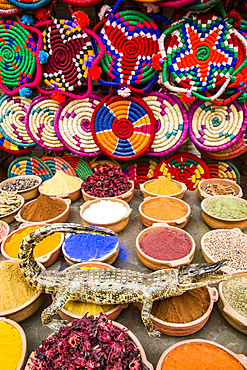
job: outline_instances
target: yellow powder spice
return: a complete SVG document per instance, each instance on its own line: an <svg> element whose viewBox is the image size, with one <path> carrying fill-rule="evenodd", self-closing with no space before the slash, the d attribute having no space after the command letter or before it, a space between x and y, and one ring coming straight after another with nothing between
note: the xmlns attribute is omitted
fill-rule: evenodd
<svg viewBox="0 0 247 370"><path fill-rule="evenodd" d="M22 354L22 340L21 336L16 328L10 324L0 320L0 369L5 370L16 370L21 358Z"/></svg>
<svg viewBox="0 0 247 370"><path fill-rule="evenodd" d="M174 201L164 197L159 199L153 198L155 199L151 202L144 203L142 210L145 215L156 220L167 221L177 220L183 217L187 214L187 207L182 204L178 202L177 202L174 197Z"/></svg>
<svg viewBox="0 0 247 370"><path fill-rule="evenodd" d="M79 178L75 176L71 176L60 170L58 170L54 176L50 179L45 181L41 186L40 188L42 192L48 195L55 195L64 194L75 191L76 190L81 187L82 180Z"/></svg>
<svg viewBox="0 0 247 370"><path fill-rule="evenodd" d="M153 194L164 195L170 195L175 194L181 191L181 186L178 184L172 181L166 177L164 176L162 176L150 182L145 185L145 190Z"/></svg>

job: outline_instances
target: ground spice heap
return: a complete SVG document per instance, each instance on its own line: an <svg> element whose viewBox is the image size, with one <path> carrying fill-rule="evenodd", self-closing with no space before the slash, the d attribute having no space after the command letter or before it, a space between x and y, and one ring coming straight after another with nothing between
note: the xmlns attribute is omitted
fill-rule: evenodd
<svg viewBox="0 0 247 370"><path fill-rule="evenodd" d="M142 251L149 256L156 259L166 261L170 261L179 259L184 257L189 254L192 248L192 243L188 236L182 232L178 232L173 230L164 229L162 230L156 230L147 234L145 234L144 238L140 240L139 244Z"/></svg>
<svg viewBox="0 0 247 370"><path fill-rule="evenodd" d="M60 170L59 169L51 179L47 180L40 186L40 190L44 193L49 195L53 195L66 194L74 191L78 189L80 189L82 181L81 179L75 176L71 176Z"/></svg>
<svg viewBox="0 0 247 370"><path fill-rule="evenodd" d="M222 290L225 298L231 307L241 315L245 317L247 317L247 277L238 277L240 278L235 278L230 280L223 285L223 289Z"/></svg>
<svg viewBox="0 0 247 370"><path fill-rule="evenodd" d="M4 321L0 321L0 369L5 370L16 370L21 358L22 354L22 340L21 336L16 328L10 324Z"/></svg>
<svg viewBox="0 0 247 370"><path fill-rule="evenodd" d="M19 263L14 261L2 261L0 264L0 312L7 311L13 309L22 305L26 302L30 300L32 296L36 294L36 291L27 281L20 270Z"/></svg>
<svg viewBox="0 0 247 370"><path fill-rule="evenodd" d="M101 201L91 204L83 213L83 218L87 221L91 223L100 224L107 224L115 222L119 220L127 214L127 209L122 203L118 202L114 202L110 200L99 200Z"/></svg>
<svg viewBox="0 0 247 370"><path fill-rule="evenodd" d="M172 181L166 177L164 176L162 176L157 179L153 180L145 185L145 190L153 194L164 195L170 195L175 194L181 191L181 189L182 189L180 185Z"/></svg>
<svg viewBox="0 0 247 370"><path fill-rule="evenodd" d="M207 287L203 287L188 291L180 296L172 297L162 300L155 301L153 305L152 311L152 315L163 321L173 323L184 324L196 320L204 315L208 309L210 304L210 299Z"/></svg>
<svg viewBox="0 0 247 370"><path fill-rule="evenodd" d="M42 194L36 199L36 200L29 203L21 210L21 216L24 220L32 222L40 222L55 218L65 211L66 207L66 203L65 202L60 200L61 199L53 199L46 195Z"/></svg>
<svg viewBox="0 0 247 370"><path fill-rule="evenodd" d="M235 198L227 196L225 196L218 198L214 199L210 199L205 205L205 210L209 213L217 217L220 217L226 219L242 219L247 217L247 205L244 204Z"/></svg>
<svg viewBox="0 0 247 370"><path fill-rule="evenodd" d="M188 210L187 207L174 199L174 201L166 198L164 197L165 198L154 199L152 202L144 204L142 208L143 213L147 216L154 219L165 221L177 220L183 217L187 214Z"/></svg>

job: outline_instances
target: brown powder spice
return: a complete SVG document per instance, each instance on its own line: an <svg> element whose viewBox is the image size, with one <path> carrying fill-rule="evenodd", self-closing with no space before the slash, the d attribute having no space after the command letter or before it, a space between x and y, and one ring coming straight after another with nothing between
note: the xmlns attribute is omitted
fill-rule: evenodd
<svg viewBox="0 0 247 370"><path fill-rule="evenodd" d="M149 217L155 219L164 221L168 221L177 220L183 217L187 214L188 210L186 206L179 202L174 199L174 200L167 199L166 197L162 197L164 198L154 199L151 203L147 202L147 204L144 203L143 207L142 208L144 214Z"/></svg>
<svg viewBox="0 0 247 370"><path fill-rule="evenodd" d="M55 218L65 211L66 207L66 206L65 202L64 202L59 199L53 199L46 195L42 194L36 199L37 200L31 202L23 207L20 214L23 219L27 221L34 222L40 222Z"/></svg>

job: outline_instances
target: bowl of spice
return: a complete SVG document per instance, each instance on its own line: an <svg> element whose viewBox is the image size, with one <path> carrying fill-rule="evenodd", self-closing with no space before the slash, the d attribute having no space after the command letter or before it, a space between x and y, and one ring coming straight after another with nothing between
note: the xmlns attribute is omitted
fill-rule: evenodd
<svg viewBox="0 0 247 370"><path fill-rule="evenodd" d="M81 194L81 185L83 180L75 176L71 176L60 170L58 170L53 177L49 179L42 183L39 187L39 193L47 195L51 197L69 198L72 202L80 198Z"/></svg>
<svg viewBox="0 0 247 370"><path fill-rule="evenodd" d="M154 301L150 317L153 324L154 328L167 335L176 336L183 336L190 335L200 330L207 322L213 309L214 304L218 299L218 289L205 286L195 289L186 291L186 292L179 296L171 297L161 300ZM134 303L140 310L143 305Z"/></svg>
<svg viewBox="0 0 247 370"><path fill-rule="evenodd" d="M222 271L229 271L235 272L241 270L247 269L247 235L243 233L239 228L235 228L233 229L220 229L212 230L204 234L201 240L201 246L202 252L204 257L207 262L216 262L224 259L228 259L228 263L227 266L222 267Z"/></svg>
<svg viewBox="0 0 247 370"><path fill-rule="evenodd" d="M142 192L144 197L154 197L162 195L165 196L171 196L177 198L182 199L184 194L187 189L186 185L175 180L168 179L166 176L161 176L157 179L155 179L147 181L142 184L140 184L140 188Z"/></svg>
<svg viewBox="0 0 247 370"><path fill-rule="evenodd" d="M129 221L129 217L132 211L132 210L126 202L120 199L113 198L113 199L106 198L96 199L97 200L88 201L81 205L80 210L80 215L84 226L92 226L105 227L117 233L123 230L127 225Z"/></svg>
<svg viewBox="0 0 247 370"><path fill-rule="evenodd" d="M194 256L195 250L195 242L191 235L182 229L163 223L157 223L152 226L140 232L136 239L136 251L138 257L144 265L154 270L177 267L191 262Z"/></svg>
<svg viewBox="0 0 247 370"><path fill-rule="evenodd" d="M148 370L153 370L152 364L148 362L143 348L136 336L132 332L122 325L116 322L108 320L106 316L102 314L98 317L90 316L85 316L79 320L75 320L71 323L61 328L58 333L50 335L47 339L43 340L41 345L30 354L25 370L41 369L46 369L61 370L61 363L66 368L89 368L90 364L97 364L99 369L118 369L127 370L131 369Z"/></svg>
<svg viewBox="0 0 247 370"><path fill-rule="evenodd" d="M12 192L8 192L0 190L0 220L5 222L9 224L15 221L15 216L18 212L23 206L25 201L23 197L20 195L16 193Z"/></svg>
<svg viewBox="0 0 247 370"><path fill-rule="evenodd" d="M108 165L104 166L100 166L93 174L86 177L81 186L82 195L85 201L98 199L101 198L112 198L121 199L129 203L132 198L134 193L134 182L130 180L128 176L124 174L119 166L115 165Z"/></svg>
<svg viewBox="0 0 247 370"><path fill-rule="evenodd" d="M202 215L203 219L207 225L214 229L224 228L228 229L237 228L244 230L247 226L247 201L241 198L234 197L223 195L220 195L212 197L206 198L202 201L201 205L202 211Z"/></svg>
<svg viewBox="0 0 247 370"><path fill-rule="evenodd" d="M228 179L212 178L210 179L205 179L200 181L198 185L198 193L201 200L205 199L205 198L217 195L225 195L237 197L242 197L243 195L242 189L238 184L233 181Z"/></svg>
<svg viewBox="0 0 247 370"><path fill-rule="evenodd" d="M160 196L153 198L147 197L139 206L139 213L143 223L145 226L149 227L156 223L164 222L171 226L176 226L182 228L187 224L191 211L190 206L185 202L183 200L171 197L166 197Z"/></svg>
<svg viewBox="0 0 247 370"><path fill-rule="evenodd" d="M5 180L0 183L0 190L2 190L10 192L15 192L21 195L25 200L29 200L37 197L39 194L38 188L42 181L41 177L40 177L36 175L20 175L22 176L13 177Z"/></svg>
<svg viewBox="0 0 247 370"><path fill-rule="evenodd" d="M33 252L35 260L43 264L44 267L48 267L56 261L60 253L61 249L64 239L64 235L61 233L55 233L40 241L35 247ZM1 252L4 258L8 260L18 260L18 255L19 247L24 237L42 226L46 224L32 225L33 226L21 224L24 225L18 229L14 231L6 237L2 243L1 248Z"/></svg>
<svg viewBox="0 0 247 370"><path fill-rule="evenodd" d="M17 214L15 217L16 221L23 223L32 224L62 223L67 221L69 214L69 207L71 203L71 199L64 199L56 197L50 197L41 193L40 196L36 199L27 203Z"/></svg>
<svg viewBox="0 0 247 370"><path fill-rule="evenodd" d="M223 316L228 322L231 325L236 329L245 334L247 334L247 299L246 295L247 287L247 270L243 271L234 273L228 281L222 282L219 285L219 291L220 299L218 303L219 310Z"/></svg>
<svg viewBox="0 0 247 370"><path fill-rule="evenodd" d="M181 341L176 343L164 351L159 360L156 367L156 370L166 370L170 369L177 370L207 369L214 370L222 369L241 370L247 370L247 357L241 354L236 354L229 350L225 347L215 342L202 339L191 339L193 340Z"/></svg>
<svg viewBox="0 0 247 370"><path fill-rule="evenodd" d="M0 351L0 369L11 370L23 370L26 362L27 354L27 343L26 336L23 330L20 325L18 325L15 321L4 318L0 318L0 344L1 342Z"/></svg>
<svg viewBox="0 0 247 370"><path fill-rule="evenodd" d="M0 246L2 242L9 233L10 229L8 224L6 222L2 221L0 221Z"/></svg>
<svg viewBox="0 0 247 370"><path fill-rule="evenodd" d="M23 275L19 266L19 262L7 260L0 262L0 317L5 317L11 319L15 321L20 322L24 320L29 317L37 311L43 302L43 296L41 292L37 292L27 281ZM44 268L43 265L39 264L40 268Z"/></svg>
<svg viewBox="0 0 247 370"><path fill-rule="evenodd" d="M111 264L117 259L119 252L119 240L117 235L103 235L87 233L71 235L66 236L62 246L62 249L65 259L69 265L71 265L82 262L95 261L103 262Z"/></svg>

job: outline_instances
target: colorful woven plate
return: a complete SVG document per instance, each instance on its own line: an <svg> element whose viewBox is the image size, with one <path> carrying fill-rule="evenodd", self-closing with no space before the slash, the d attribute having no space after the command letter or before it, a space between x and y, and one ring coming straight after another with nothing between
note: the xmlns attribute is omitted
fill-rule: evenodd
<svg viewBox="0 0 247 370"><path fill-rule="evenodd" d="M86 8L93 7L100 3L103 0L62 0L62 2L67 3L67 4L76 8Z"/></svg>
<svg viewBox="0 0 247 370"><path fill-rule="evenodd" d="M9 0L10 3L20 8L30 10L35 10L41 7L42 7L51 1L52 0L21 0L23 1L15 0Z"/></svg>
<svg viewBox="0 0 247 370"><path fill-rule="evenodd" d="M19 145L18 146L12 143L3 136L0 131L0 149L1 149L6 152L17 155L19 154L23 154L28 152L33 149L31 148L33 147L26 147Z"/></svg>
<svg viewBox="0 0 247 370"><path fill-rule="evenodd" d="M234 181L240 185L240 174L238 170L231 162L213 161L206 161L210 174L210 178L223 178L228 179Z"/></svg>
<svg viewBox="0 0 247 370"><path fill-rule="evenodd" d="M0 15L6 16L5 17L14 15L18 14L21 10L21 9L16 7L10 3L6 0L0 0Z"/></svg>
<svg viewBox="0 0 247 370"><path fill-rule="evenodd" d="M26 156L22 157L16 158L13 162L12 161L8 168L8 178L13 177L24 175L38 175L43 180L41 181L45 181L49 179L53 176L53 174L49 167L40 159L37 157L29 157Z"/></svg>
<svg viewBox="0 0 247 370"><path fill-rule="evenodd" d="M153 179L154 176L154 172L159 162L157 159L142 157L143 158L139 158L129 161L121 166L122 171L128 176L129 176L130 180L133 180L136 189L139 189L141 184L149 180Z"/></svg>
<svg viewBox="0 0 247 370"><path fill-rule="evenodd" d="M158 53L158 40L160 36L160 32L154 21L149 17L140 12L127 10L116 14L110 14L99 35L106 49L106 51L101 61L101 65L103 69L114 82L119 85L135 85L148 82L158 73L152 66L152 58L154 54Z"/></svg>
<svg viewBox="0 0 247 370"><path fill-rule="evenodd" d="M91 125L92 132L95 142L104 153L109 156L121 160L127 160L140 156L150 148L154 139L156 128L156 123L154 115L146 103L142 99L134 97L122 98L117 96L109 99L107 97L102 100L95 110L92 118Z"/></svg>
<svg viewBox="0 0 247 370"><path fill-rule="evenodd" d="M55 171L60 170L71 176L76 176L76 173L72 166L65 160L59 157L56 157L44 156L40 158L42 159L42 161L49 167L52 172L53 176L57 172Z"/></svg>
<svg viewBox="0 0 247 370"><path fill-rule="evenodd" d="M31 103L31 99L23 97L17 96L10 97L4 94L0 98L0 131L3 136L9 141L17 146L32 147L36 145L29 135L26 129L25 124L25 118L28 109Z"/></svg>
<svg viewBox="0 0 247 370"><path fill-rule="evenodd" d="M215 151L224 150L230 147L242 138L243 135L247 126L247 108L245 104L239 104L235 99L235 101L226 105L219 106L215 105L210 102L205 102L199 101L195 102L189 112L189 136L195 145L203 150L215 152Z"/></svg>
<svg viewBox="0 0 247 370"><path fill-rule="evenodd" d="M48 97L39 96L34 99L29 108L25 119L26 127L28 133L35 143L49 150L58 151L64 150L66 148L64 146L57 137L54 128L54 121L55 115L60 105L59 103Z"/></svg>
<svg viewBox="0 0 247 370"><path fill-rule="evenodd" d="M42 70L44 82L51 88L69 92L77 90L84 82L88 76L88 71L94 59L94 54L92 44L88 34L73 22L68 20L55 20L50 22L48 29L43 32L43 50L48 54L48 59L46 63L42 64Z"/></svg>
<svg viewBox="0 0 247 370"><path fill-rule="evenodd" d="M56 134L59 139L64 145L67 148L73 153L83 156L95 156L101 153L101 151L96 144L93 138L91 130L91 122L93 113L97 106L103 98L101 95L93 92L89 96L88 98L78 100L70 99L60 106L55 117L54 126Z"/></svg>
<svg viewBox="0 0 247 370"><path fill-rule="evenodd" d="M190 153L184 152L177 152L177 153L164 160L160 162L156 168L154 176L155 180L161 176L165 176L171 179L179 181L186 184L188 190L193 191L197 190L198 184L200 180L210 178L210 173L208 168L206 164L201 159L194 155Z"/></svg>
<svg viewBox="0 0 247 370"><path fill-rule="evenodd" d="M93 172L91 168L87 162L81 158L76 156L63 156L62 158L73 167L76 173L77 177L81 178L83 181L89 174L90 176L94 173Z"/></svg>
<svg viewBox="0 0 247 370"><path fill-rule="evenodd" d="M181 101L174 95L161 92L151 92L144 96L143 99L152 111L156 120L156 132L154 140L151 147L145 154L155 156L160 156L165 155L173 151L182 144L188 131L188 118L187 113Z"/></svg>

